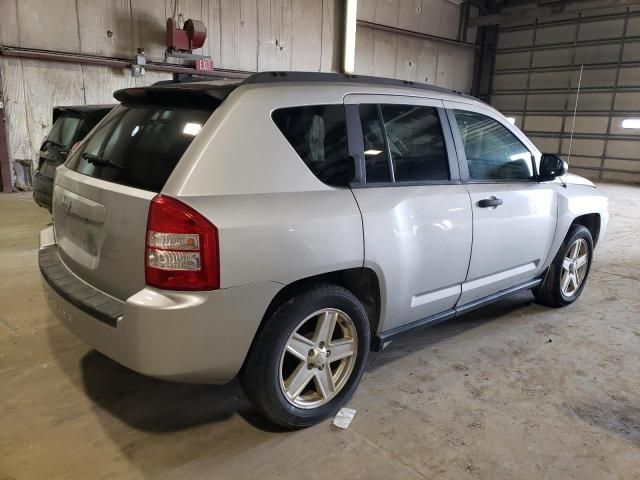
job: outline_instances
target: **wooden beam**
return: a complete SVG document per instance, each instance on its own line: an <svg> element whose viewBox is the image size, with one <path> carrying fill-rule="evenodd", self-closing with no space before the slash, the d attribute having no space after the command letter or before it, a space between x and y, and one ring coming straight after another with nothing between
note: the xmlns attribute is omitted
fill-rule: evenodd
<svg viewBox="0 0 640 480"><path fill-rule="evenodd" d="M504 8L497 14L485 15L469 19L469 27L476 27L508 23L509 21L540 18L546 18L574 13L597 10L604 10L614 8L621 8L640 5L640 0L585 0L587 1L573 2L554 3L550 5L541 6L537 4L529 4L517 7Z"/></svg>
<svg viewBox="0 0 640 480"><path fill-rule="evenodd" d="M2 192L12 192L13 190L11 176L11 164L8 151L7 138L6 134L4 109L1 94L0 96L0 169Z"/></svg>
<svg viewBox="0 0 640 480"><path fill-rule="evenodd" d="M66 52L31 49L0 45L0 56L27 58L38 60L58 62L77 63L87 65L92 65L116 68L128 68L133 62L132 60L94 55L81 54ZM148 71L153 71L182 74L195 75L203 77L220 78L233 78L242 79L247 77L253 72L225 69L216 69L212 71L196 71L194 68L177 64L168 64L161 62L157 62L147 61L145 68Z"/></svg>

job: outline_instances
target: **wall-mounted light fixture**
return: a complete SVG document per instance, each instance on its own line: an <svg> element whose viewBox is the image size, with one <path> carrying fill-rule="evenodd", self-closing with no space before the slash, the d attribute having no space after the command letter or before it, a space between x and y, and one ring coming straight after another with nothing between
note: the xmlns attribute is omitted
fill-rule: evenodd
<svg viewBox="0 0 640 480"><path fill-rule="evenodd" d="M343 56L343 72L350 74L354 72L355 66L356 31L357 17L357 0L345 0L345 16Z"/></svg>

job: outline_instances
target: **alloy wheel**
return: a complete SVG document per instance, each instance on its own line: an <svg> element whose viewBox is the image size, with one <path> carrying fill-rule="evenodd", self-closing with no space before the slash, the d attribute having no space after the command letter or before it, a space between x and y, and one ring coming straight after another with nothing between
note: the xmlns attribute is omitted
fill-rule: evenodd
<svg viewBox="0 0 640 480"><path fill-rule="evenodd" d="M570 247L562 263L561 282L561 291L565 297L572 297L578 292L585 279L588 268L589 260L589 252L587 243L583 238L578 238Z"/></svg>
<svg viewBox="0 0 640 480"><path fill-rule="evenodd" d="M358 346L358 339L355 325L350 317L340 309L326 308L317 311L305 318L295 329L288 339L280 360L280 387L286 399L296 407L306 409L319 407L327 403L341 391L347 382L353 370L356 361Z"/></svg>

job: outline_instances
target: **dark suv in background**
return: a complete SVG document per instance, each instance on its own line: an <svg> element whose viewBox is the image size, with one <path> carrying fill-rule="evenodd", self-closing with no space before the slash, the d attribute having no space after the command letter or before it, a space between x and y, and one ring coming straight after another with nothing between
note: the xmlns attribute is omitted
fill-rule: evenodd
<svg viewBox="0 0 640 480"><path fill-rule="evenodd" d="M74 144L82 139L115 105L88 105L84 106L67 106L53 107L53 127L41 146L40 150L38 166L33 179L33 194L35 202L42 207L52 210L52 197L53 181L56 168L65 161L70 150Z"/></svg>

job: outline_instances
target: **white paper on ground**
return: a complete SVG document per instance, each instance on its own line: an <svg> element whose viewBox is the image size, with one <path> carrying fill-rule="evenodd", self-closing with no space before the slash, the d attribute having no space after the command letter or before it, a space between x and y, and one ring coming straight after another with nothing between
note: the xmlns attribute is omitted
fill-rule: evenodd
<svg viewBox="0 0 640 480"><path fill-rule="evenodd" d="M348 408L341 408L336 415L334 419L333 424L338 427L344 429L348 428L356 412L356 410Z"/></svg>

